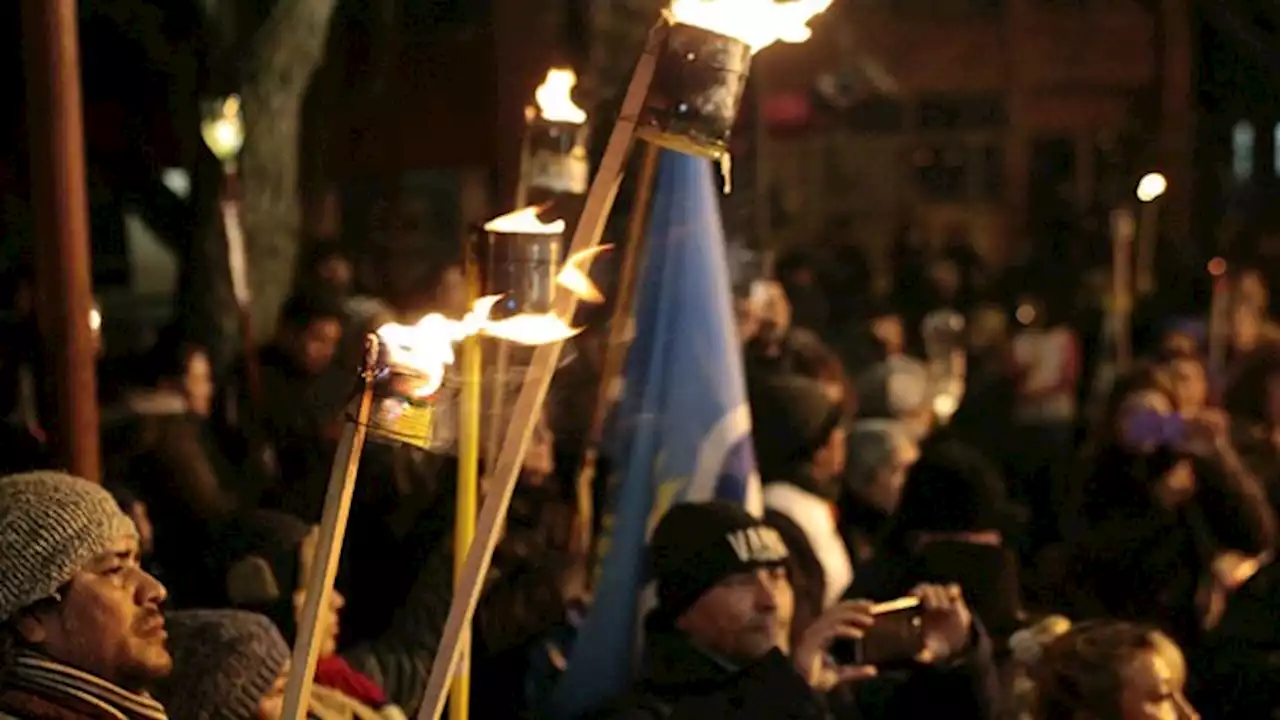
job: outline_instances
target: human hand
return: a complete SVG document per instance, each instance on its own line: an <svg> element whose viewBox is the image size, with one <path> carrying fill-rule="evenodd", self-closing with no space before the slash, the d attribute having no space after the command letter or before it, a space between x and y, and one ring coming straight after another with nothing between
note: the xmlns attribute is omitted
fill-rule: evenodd
<svg viewBox="0 0 1280 720"><path fill-rule="evenodd" d="M1186 421L1187 428L1184 444L1187 451L1205 457L1230 453L1232 449L1230 434L1230 417L1220 410L1211 408L1202 411Z"/></svg>
<svg viewBox="0 0 1280 720"><path fill-rule="evenodd" d="M922 624L924 648L917 657L917 661L928 664L943 661L954 656L967 646L972 628L972 613L965 602L959 585L951 584L945 586L924 584L916 587L911 594L920 599L923 607Z"/></svg>
<svg viewBox="0 0 1280 720"><path fill-rule="evenodd" d="M815 691L825 692L843 683L865 679L876 676L876 668L869 666L837 666L829 655L830 647L836 640L858 640L874 623L874 617L871 613L872 603L865 601L850 601L837 604L821 615L803 634L792 653L792 659L798 672Z"/></svg>

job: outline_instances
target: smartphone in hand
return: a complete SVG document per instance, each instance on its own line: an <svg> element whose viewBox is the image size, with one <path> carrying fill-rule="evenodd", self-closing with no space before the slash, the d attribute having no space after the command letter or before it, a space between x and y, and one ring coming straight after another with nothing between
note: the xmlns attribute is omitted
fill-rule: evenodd
<svg viewBox="0 0 1280 720"><path fill-rule="evenodd" d="M874 666L881 668L899 666L912 663L925 648L923 629L923 607L919 598L911 596L876 604L870 612L876 620L860 639L840 642L832 645L831 652L833 659L841 665Z"/></svg>

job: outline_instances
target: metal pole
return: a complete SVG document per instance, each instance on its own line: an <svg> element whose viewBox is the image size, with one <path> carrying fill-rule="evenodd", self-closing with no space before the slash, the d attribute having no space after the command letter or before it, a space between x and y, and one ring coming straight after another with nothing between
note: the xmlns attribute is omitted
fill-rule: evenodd
<svg viewBox="0 0 1280 720"><path fill-rule="evenodd" d="M95 371L96 352L88 319L93 307L76 3L72 0L24 0L22 6L27 85L29 143L31 150L31 195L36 224L36 265L37 313L46 360L56 396L56 417L42 419L58 457L72 473L96 482L100 480L99 425Z"/></svg>

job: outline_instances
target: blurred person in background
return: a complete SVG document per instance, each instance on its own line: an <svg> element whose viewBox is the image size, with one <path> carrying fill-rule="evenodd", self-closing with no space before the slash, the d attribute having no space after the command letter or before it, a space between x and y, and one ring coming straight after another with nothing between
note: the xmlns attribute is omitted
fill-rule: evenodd
<svg viewBox="0 0 1280 720"><path fill-rule="evenodd" d="M806 329L823 338L829 330L830 311L825 292L819 281L815 258L803 251L796 251L780 258L777 264L777 276L792 307L792 325Z"/></svg>
<svg viewBox="0 0 1280 720"><path fill-rule="evenodd" d="M919 445L902 425L894 420L872 419L858 421L851 425L848 435L848 459L841 496L838 502L841 532L856 568L873 558L876 545L888 527L898 507L907 472L919 457Z"/></svg>
<svg viewBox="0 0 1280 720"><path fill-rule="evenodd" d="M976 304L971 312L966 327L968 337L964 396L949 426L955 437L969 444L1008 471L1008 441L1013 432L1013 411L1017 390L1012 371L1012 349L1008 325L1008 313L1000 304L989 302Z"/></svg>
<svg viewBox="0 0 1280 720"><path fill-rule="evenodd" d="M1224 601L1243 579L1231 568L1243 567L1275 547L1276 519L1264 490L1233 449L1226 417L1212 409L1188 419L1177 412L1172 386L1161 366L1140 368L1123 379L1113 391L1087 475L1080 487L1087 529L1073 546L1061 593L1083 617L1109 617L1156 624L1184 644L1193 644L1221 613Z"/></svg>
<svg viewBox="0 0 1280 720"><path fill-rule="evenodd" d="M1253 355L1225 392L1224 405L1232 420L1232 441L1247 466L1265 486L1273 508L1280 510L1280 347L1270 347Z"/></svg>
<svg viewBox="0 0 1280 720"><path fill-rule="evenodd" d="M251 473L247 462L239 466L225 456L207 426L214 390L209 359L203 348L184 342L176 332L165 332L148 354L138 381L123 393L122 403L103 412L104 466L111 481L127 488L147 507L156 538L154 560L160 568L184 568L181 573L166 576L173 603L201 605L221 598L216 557L217 538L243 499L253 504L261 490L261 476Z"/></svg>
<svg viewBox="0 0 1280 720"><path fill-rule="evenodd" d="M854 385L858 400L858 417L864 419L887 419L899 421L917 442L921 442L933 432L936 421L934 410L934 390L928 369L919 360L903 355L889 357L857 376Z"/></svg>
<svg viewBox="0 0 1280 720"><path fill-rule="evenodd" d="M338 299L322 291L290 296L281 311L278 333L271 344L259 350L260 376L255 389L244 363L239 366L220 395L219 420L231 431L247 437L254 457L259 458L272 470L273 488L263 502L306 519L319 519L330 465L342 427L342 412L352 395L357 376L349 367L337 367L334 362L342 342L345 313Z"/></svg>
<svg viewBox="0 0 1280 720"><path fill-rule="evenodd" d="M1019 301L1015 316L1021 326L1012 339L1012 358L1017 389L1013 409L1014 450L1010 454L1010 489L1015 498L1027 506L1032 514L1029 541L1032 550L1054 541L1059 537L1057 510L1066 494L1067 474L1074 445L1077 415L1078 387L1083 363L1078 338L1074 330L1053 315L1050 306L1040 297L1025 295Z"/></svg>
<svg viewBox="0 0 1280 720"><path fill-rule="evenodd" d="M853 577L853 565L836 522L835 509L841 493L847 448L843 411L820 383L798 376L782 376L751 383L749 392L758 468L764 484L765 520L780 533L793 560L791 581L796 595L795 632L803 632L826 608L842 597Z"/></svg>
<svg viewBox="0 0 1280 720"><path fill-rule="evenodd" d="M1083 718L1118 720L1198 720L1199 716L1185 697L1186 663L1176 643L1159 631L1125 622L1102 621L1078 625L1048 644L1039 660L1034 674L1036 702L1034 720L1079 720Z"/></svg>
<svg viewBox="0 0 1280 720"><path fill-rule="evenodd" d="M954 440L939 439L925 443L916 462L907 470L898 505L873 559L859 570L846 597L865 597L879 602L897 598L919 583L956 584L961 588L972 609L994 640L998 659L1006 653L1008 637L1022 626L1023 614L1018 559L1006 544L1016 540L1022 520L1022 510L1008 501L1001 478L995 468L974 450Z"/></svg>

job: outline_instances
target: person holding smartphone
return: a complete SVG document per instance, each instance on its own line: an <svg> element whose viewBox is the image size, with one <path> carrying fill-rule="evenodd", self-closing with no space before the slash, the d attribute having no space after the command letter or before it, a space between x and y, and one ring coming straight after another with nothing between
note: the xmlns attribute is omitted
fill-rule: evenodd
<svg viewBox="0 0 1280 720"><path fill-rule="evenodd" d="M928 586L917 588L911 601L898 603L888 611L908 609L913 620L901 625L919 632L905 643L882 642L880 647L911 647L909 661L920 665L904 684L876 685L876 711L868 714L860 708L859 687L849 686L878 676L879 667L851 664L839 645L868 640L884 617L871 602L842 602L827 610L791 648L787 644L792 596L787 567L789 555L780 534L735 504L712 502L679 504L670 509L655 529L650 544L651 573L656 577L657 607L646 617L645 672L631 694L593 717L642 720L646 718L748 720L899 718L994 718L995 674L989 663L989 644L975 625L958 587Z"/></svg>

